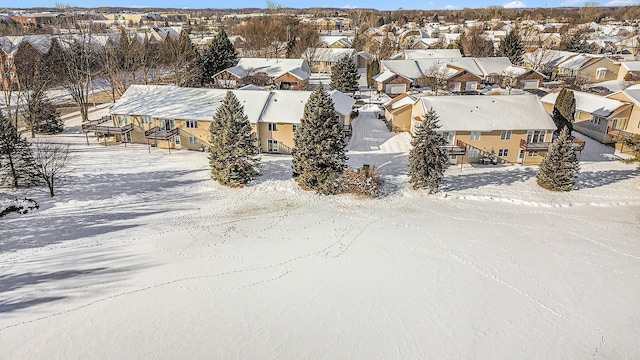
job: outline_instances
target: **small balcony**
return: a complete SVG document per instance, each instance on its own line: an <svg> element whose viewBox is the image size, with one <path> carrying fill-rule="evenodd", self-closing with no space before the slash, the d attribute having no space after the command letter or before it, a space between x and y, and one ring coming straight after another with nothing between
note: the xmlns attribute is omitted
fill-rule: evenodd
<svg viewBox="0 0 640 360"><path fill-rule="evenodd" d="M163 129L158 126L149 129L145 131L145 137L150 140L163 140L167 141L179 134L179 128L174 128L170 130Z"/></svg>
<svg viewBox="0 0 640 360"><path fill-rule="evenodd" d="M524 139L521 139L520 144L520 148L526 151L547 151L553 142L528 142ZM573 138L573 145L574 151L580 151L584 150L585 142L584 140L577 138Z"/></svg>
<svg viewBox="0 0 640 360"><path fill-rule="evenodd" d="M460 140L456 140L456 141L455 145L443 145L439 147L446 153L446 154L450 156L453 155L465 155L466 153L466 144Z"/></svg>
<svg viewBox="0 0 640 360"><path fill-rule="evenodd" d="M125 134L133 130L133 124L128 124L120 127L114 126L102 125L111 121L111 117L105 116L101 118L96 120L90 120L85 122L81 125L83 133L89 133L91 132L102 135L120 135Z"/></svg>
<svg viewBox="0 0 640 360"><path fill-rule="evenodd" d="M612 136L618 138L626 139L631 138L636 134L626 131L620 129L616 129L608 126L607 130L607 134Z"/></svg>

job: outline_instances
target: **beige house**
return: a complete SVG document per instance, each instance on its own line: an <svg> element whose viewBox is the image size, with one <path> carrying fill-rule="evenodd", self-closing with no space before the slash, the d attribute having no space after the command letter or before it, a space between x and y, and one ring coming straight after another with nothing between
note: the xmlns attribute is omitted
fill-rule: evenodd
<svg viewBox="0 0 640 360"><path fill-rule="evenodd" d="M595 94L577 91L573 91L576 102L576 110L574 118L574 129L602 143L610 143L614 142L613 138L608 132L608 128L621 129L626 128L633 107L632 103L619 100L614 98L604 97ZM551 115L560 90L544 96L541 100L547 112Z"/></svg>
<svg viewBox="0 0 640 360"><path fill-rule="evenodd" d="M229 90L217 89L183 88L172 85L132 85L110 110L109 117L85 123L81 126L86 134L95 133L102 144L140 143L161 148L203 150L209 146L209 127L214 115ZM249 120L263 152L289 154L294 145L293 134L303 115L304 108L311 93L310 91L256 90L231 90L240 102ZM345 129L345 135L350 134L351 111L356 100L334 89L330 94L334 102L335 116Z"/></svg>
<svg viewBox="0 0 640 360"><path fill-rule="evenodd" d="M356 50L347 48L308 48L303 55L303 57L309 64L312 72L327 73L331 73L331 66L345 57L350 57L357 61L357 54Z"/></svg>
<svg viewBox="0 0 640 360"><path fill-rule="evenodd" d="M231 89L238 88L244 85L252 84L258 86L272 86L277 89L286 90L308 90L310 71L309 66L304 59L257 58L241 58L237 65L221 71L213 76L213 82L217 88Z"/></svg>
<svg viewBox="0 0 640 360"><path fill-rule="evenodd" d="M619 81L635 81L640 80L640 61L626 61L620 63L620 66L617 79Z"/></svg>
<svg viewBox="0 0 640 360"><path fill-rule="evenodd" d="M614 140L616 140L621 137L630 137L640 134L640 83L629 87L624 90L608 95L607 98L613 99L634 104L627 122L617 122L608 128L608 135L612 136ZM624 154L631 154L631 149L625 147L620 143L616 143L616 152Z"/></svg>
<svg viewBox="0 0 640 360"><path fill-rule="evenodd" d="M546 154L551 143L555 124L536 95L489 96L425 96L415 97L404 95L396 98L386 106L385 116L396 131L414 131L424 119L427 112L432 108L439 117L440 131L448 142L443 148L450 155L451 164L472 163L482 162L492 151L497 158L497 162L528 165L538 164ZM584 142L578 139L575 145L576 151L582 151Z"/></svg>
<svg viewBox="0 0 640 360"><path fill-rule="evenodd" d="M602 55L584 54L578 54L558 64L557 69L557 75L560 77L573 77L582 79L589 82L600 82L610 80L614 80L618 78L618 74L620 67L620 63L613 61L613 60Z"/></svg>

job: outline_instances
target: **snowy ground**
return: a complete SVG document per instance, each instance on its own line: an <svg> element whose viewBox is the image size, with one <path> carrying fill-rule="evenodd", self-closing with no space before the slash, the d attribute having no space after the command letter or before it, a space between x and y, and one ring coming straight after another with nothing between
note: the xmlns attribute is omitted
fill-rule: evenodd
<svg viewBox="0 0 640 360"><path fill-rule="evenodd" d="M186 151L171 152L139 145L103 147L93 141L87 147L77 119L70 119L68 132L55 138L74 143L76 168L53 202L42 188L10 194L37 198L41 208L26 215L10 214L0 220L0 347L3 359L221 358L226 359L586 359L640 358L638 295L640 291L640 179L633 167L612 160L612 149L588 141L578 191L552 194L535 186L535 167L469 165L449 168L442 192L431 196L409 189L407 181L407 134L393 134L364 109L355 120L349 155L351 166L376 165L385 178L384 197L373 201L344 196L324 197L300 190L290 178L290 157L264 155L263 176L245 189L226 189L209 180L206 154Z"/></svg>

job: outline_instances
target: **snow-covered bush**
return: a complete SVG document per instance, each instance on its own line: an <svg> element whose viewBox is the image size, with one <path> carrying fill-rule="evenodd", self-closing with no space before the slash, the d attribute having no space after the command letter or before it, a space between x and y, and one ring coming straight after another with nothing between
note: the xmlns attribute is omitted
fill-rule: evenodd
<svg viewBox="0 0 640 360"><path fill-rule="evenodd" d="M0 199L0 218L10 213L16 212L20 214L26 214L31 210L39 208L39 206L35 200L24 198L26 199L20 199L15 198L11 199Z"/></svg>
<svg viewBox="0 0 640 360"><path fill-rule="evenodd" d="M339 185L340 193L348 193L373 198L377 197L381 194L382 182L375 168L369 168L365 166L360 170L349 168L344 171L338 179Z"/></svg>

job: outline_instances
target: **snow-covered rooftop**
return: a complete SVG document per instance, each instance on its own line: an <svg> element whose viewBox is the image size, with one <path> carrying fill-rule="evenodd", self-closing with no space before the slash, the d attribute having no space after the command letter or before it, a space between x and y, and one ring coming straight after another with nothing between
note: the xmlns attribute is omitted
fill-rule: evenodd
<svg viewBox="0 0 640 360"><path fill-rule="evenodd" d="M576 71L579 70L589 62L595 59L600 59L605 57L603 55L583 54L578 55L570 58L558 64L558 67Z"/></svg>
<svg viewBox="0 0 640 360"><path fill-rule="evenodd" d="M600 96L595 94L577 91L573 91L576 102L576 110L603 117L608 117L622 107L629 104L621 101ZM542 97L541 101L548 104L554 104L560 92L553 92Z"/></svg>
<svg viewBox="0 0 640 360"><path fill-rule="evenodd" d="M336 62L342 59L343 57L348 56L354 57L356 55L356 51L354 49L342 48L314 48L310 49L307 49L305 53L305 57L310 58L310 61L319 62L317 61L332 62Z"/></svg>
<svg viewBox="0 0 640 360"><path fill-rule="evenodd" d="M223 89L184 88L173 85L131 85L125 93L110 110L110 114L127 115L146 115L157 118L210 121L225 97L228 90ZM289 123L298 123L302 117L303 109L312 91L268 90L262 90L257 89L245 90L231 90L244 107L244 111L251 123L264 122ZM333 91L331 96L334 101L336 111L343 115L348 114L355 102L352 98L338 91Z"/></svg>
<svg viewBox="0 0 640 360"><path fill-rule="evenodd" d="M533 95L476 96L471 94L464 96L430 96L420 97L425 113L431 108L435 110L440 120L440 131L480 131L515 130L556 130L555 124L544 108L537 96Z"/></svg>
<svg viewBox="0 0 640 360"><path fill-rule="evenodd" d="M333 90L329 92L329 93L334 103L334 107L335 111L343 116L345 116L351 113L356 102L352 97L337 90Z"/></svg>
<svg viewBox="0 0 640 360"><path fill-rule="evenodd" d="M292 59L270 58L241 58L236 66L224 70L222 71L227 71L239 78L254 74L263 73L272 78L277 78L288 73L293 75L302 80L308 79L310 75L308 65L304 59Z"/></svg>
<svg viewBox="0 0 640 360"><path fill-rule="evenodd" d="M416 59L435 58L462 58L461 50L455 49L417 49L415 50L404 50L404 58L416 60Z"/></svg>
<svg viewBox="0 0 640 360"><path fill-rule="evenodd" d="M626 61L620 63L622 67L626 68L628 72L629 71L636 72L640 71L640 61Z"/></svg>

